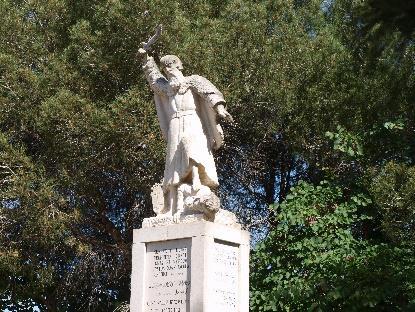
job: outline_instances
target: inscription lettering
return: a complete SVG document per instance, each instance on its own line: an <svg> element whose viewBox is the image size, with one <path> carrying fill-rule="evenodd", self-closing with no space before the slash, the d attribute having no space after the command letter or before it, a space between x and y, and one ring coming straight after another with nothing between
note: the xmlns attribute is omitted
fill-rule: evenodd
<svg viewBox="0 0 415 312"><path fill-rule="evenodd" d="M191 245L190 240L186 239L152 243L147 245L146 266L147 275L145 293L145 311L152 312L188 312L190 301L190 249Z"/></svg>
<svg viewBox="0 0 415 312"><path fill-rule="evenodd" d="M239 302L238 298L239 288L239 283L238 279L239 275L239 250L238 246L219 241L215 241L215 246L214 250L215 254L214 258L215 268L213 274L213 286L214 306L216 311L238 312L239 307Z"/></svg>

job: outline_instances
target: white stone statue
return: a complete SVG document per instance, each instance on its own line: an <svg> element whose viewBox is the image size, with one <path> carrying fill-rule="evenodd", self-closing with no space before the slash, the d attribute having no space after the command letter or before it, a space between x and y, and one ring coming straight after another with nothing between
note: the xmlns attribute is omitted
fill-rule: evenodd
<svg viewBox="0 0 415 312"><path fill-rule="evenodd" d="M223 130L217 121L222 120L232 122L232 117L226 110L224 106L225 102L223 95L209 80L198 75L184 76L182 72L183 67L179 57L172 55L167 55L161 58L160 65L165 75L163 75L152 57L147 54L149 47L160 33L160 27L157 34L139 50L144 62L143 68L150 86L154 93L154 98L162 134L167 143L167 149L163 183L153 187L153 207L158 217L170 216L177 221L184 215L202 213L211 219L220 207L219 200L213 192L218 186L218 179L212 151L219 148L223 143Z"/></svg>

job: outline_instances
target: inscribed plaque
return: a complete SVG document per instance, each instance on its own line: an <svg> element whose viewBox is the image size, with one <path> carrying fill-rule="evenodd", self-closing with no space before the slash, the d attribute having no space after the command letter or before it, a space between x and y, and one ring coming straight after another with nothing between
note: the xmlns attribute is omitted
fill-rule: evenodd
<svg viewBox="0 0 415 312"><path fill-rule="evenodd" d="M212 308L212 311L228 312L239 312L239 247L240 246L215 239L214 246L214 253L213 257L214 261L212 276L213 280L212 299L214 308Z"/></svg>
<svg viewBox="0 0 415 312"><path fill-rule="evenodd" d="M147 243L146 260L145 266L146 268L145 301L145 312L190 312L190 263L191 239L180 239L161 242Z"/></svg>

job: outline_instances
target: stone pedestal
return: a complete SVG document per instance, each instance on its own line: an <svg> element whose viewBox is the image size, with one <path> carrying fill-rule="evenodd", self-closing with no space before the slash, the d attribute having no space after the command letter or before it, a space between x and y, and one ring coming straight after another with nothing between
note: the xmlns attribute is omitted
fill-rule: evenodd
<svg viewBox="0 0 415 312"><path fill-rule="evenodd" d="M134 231L130 312L249 312L249 233L238 228L203 220L199 220L189 223L170 224L152 227L147 227Z"/></svg>

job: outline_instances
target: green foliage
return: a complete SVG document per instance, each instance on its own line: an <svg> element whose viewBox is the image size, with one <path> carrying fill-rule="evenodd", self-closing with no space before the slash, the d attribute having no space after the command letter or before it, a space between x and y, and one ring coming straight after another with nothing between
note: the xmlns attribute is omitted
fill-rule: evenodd
<svg viewBox="0 0 415 312"><path fill-rule="evenodd" d="M0 8L3 18L0 28L0 128L1 141L0 236L0 307L12 311L36 306L43 310L108 310L129 298L129 288L132 229L140 226L143 217L151 215L150 186L161 178L164 148L159 133L156 113L143 79L137 85L140 75L140 66L135 56L139 41L149 36L140 30L144 22L138 23L136 19L142 13L140 4L116 2L67 1L25 2L2 1Z"/></svg>
<svg viewBox="0 0 415 312"><path fill-rule="evenodd" d="M369 217L362 212L372 201L366 196L359 194L346 198L340 187L324 182L317 186L302 182L294 188L283 203L272 208L278 212L276 227L272 229L265 240L259 244L252 255L251 266L251 311L331 311L336 310L359 311L371 308L379 310L391 310L398 309L415 299L413 292L415 272L411 249L403 245L392 247L385 244L378 244L363 239L362 235Z"/></svg>
<svg viewBox="0 0 415 312"><path fill-rule="evenodd" d="M362 146L360 142L361 140L357 136L352 134L348 132L341 126L337 126L337 132L331 132L327 131L325 135L330 139L334 141L334 150L338 150L351 156L359 156L363 155Z"/></svg>
<svg viewBox="0 0 415 312"><path fill-rule="evenodd" d="M415 239L415 228L414 224L415 216L415 167L392 162L385 165L380 171L373 174L374 178L370 190L373 198L379 209L379 214L381 217L381 223L382 229L388 239L394 243L406 242L413 246Z"/></svg>
<svg viewBox="0 0 415 312"><path fill-rule="evenodd" d="M64 270L62 263L73 257L83 247L71 238L68 225L78 218L77 211L69 210L65 200L62 196L54 191L55 186L53 181L46 178L41 167L35 166L25 154L23 149L12 147L5 136L0 135L0 182L2 186L0 190L0 200L3 208L0 212L0 274L3 278L0 283L0 293L10 296L10 300L17 302L23 302L29 299L42 302L44 298L44 294L56 289L56 280Z"/></svg>

